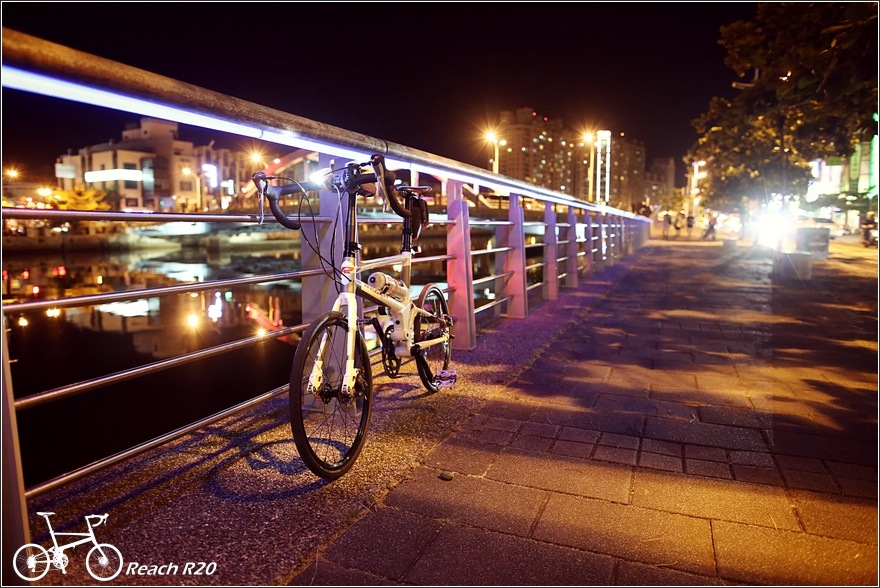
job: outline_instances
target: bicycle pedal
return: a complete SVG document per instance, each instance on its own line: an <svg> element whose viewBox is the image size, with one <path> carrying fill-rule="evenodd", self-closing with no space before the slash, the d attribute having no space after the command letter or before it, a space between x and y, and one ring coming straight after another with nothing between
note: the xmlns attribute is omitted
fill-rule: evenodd
<svg viewBox="0 0 880 588"><path fill-rule="evenodd" d="M452 388L457 380L457 377L455 369L450 369L446 370L441 370L435 377L435 381L438 385L439 388Z"/></svg>

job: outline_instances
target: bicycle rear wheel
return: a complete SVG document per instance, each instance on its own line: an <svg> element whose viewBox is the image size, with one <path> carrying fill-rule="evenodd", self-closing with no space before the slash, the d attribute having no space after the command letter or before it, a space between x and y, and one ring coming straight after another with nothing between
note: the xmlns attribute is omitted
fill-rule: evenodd
<svg viewBox="0 0 880 588"><path fill-rule="evenodd" d="M415 320L414 344L418 345L422 342L429 341L449 334L450 328L448 305L443 293L438 286L429 283L421 292L416 305L431 314L429 318L418 314ZM421 349L415 354L415 359L421 381L426 389L430 392L436 392L443 386L438 376L449 367L451 352L451 341L447 341Z"/></svg>
<svg viewBox="0 0 880 588"><path fill-rule="evenodd" d="M39 545L35 544L24 544L16 552L14 556L14 565L16 573L23 579L29 581L35 581L41 579L48 572L50 564L50 557L46 549Z"/></svg>
<svg viewBox="0 0 880 588"><path fill-rule="evenodd" d="M327 312L314 321L306 331L296 350L292 367L289 395L289 404L293 437L301 458L312 472L325 479L334 480L346 473L353 465L365 443L372 406L372 377L370 360L362 334L357 331L354 352L354 366L358 371L353 391L342 391L346 360L345 343L349 324L341 312Z"/></svg>

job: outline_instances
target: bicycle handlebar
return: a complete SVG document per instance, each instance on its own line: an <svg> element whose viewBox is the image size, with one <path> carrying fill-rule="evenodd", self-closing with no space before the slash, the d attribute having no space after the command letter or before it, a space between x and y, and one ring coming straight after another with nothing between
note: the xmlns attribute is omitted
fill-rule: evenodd
<svg viewBox="0 0 880 588"><path fill-rule="evenodd" d="M397 178L394 173L386 169L384 156L379 154L374 154L371 158L371 164L376 172L377 177L382 181L377 182L377 186L381 187L381 191L384 192L386 201L390 204L393 211L402 218L406 219L411 217L411 212L405 209L395 194L394 180Z"/></svg>
<svg viewBox="0 0 880 588"><path fill-rule="evenodd" d="M342 177L333 179L332 185L349 193L355 193L365 184L376 184L377 190L398 216L405 219L411 217L411 212L407 210L396 196L394 182L396 178L394 173L386 169L384 155L373 154L368 163L352 164ZM270 185L269 180L280 179L276 176L270 176L263 172L257 172L252 177L261 199L265 196L269 203L272 214L281 225L292 230L300 230L300 223L287 216L281 209L279 203L281 196L320 190L329 188L328 184L311 182L297 182L276 186ZM374 169L373 173L360 173L360 167L369 165Z"/></svg>
<svg viewBox="0 0 880 588"><path fill-rule="evenodd" d="M89 519L94 518L99 520L95 523L91 527L96 527L101 525L105 523L109 516L109 514L105 514L103 515L88 515L84 518Z"/></svg>

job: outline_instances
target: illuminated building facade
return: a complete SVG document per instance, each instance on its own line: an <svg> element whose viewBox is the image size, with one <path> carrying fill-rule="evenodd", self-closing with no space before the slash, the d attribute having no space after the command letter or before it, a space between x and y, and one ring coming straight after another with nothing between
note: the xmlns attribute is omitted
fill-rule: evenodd
<svg viewBox="0 0 880 588"><path fill-rule="evenodd" d="M503 111L499 113L498 135L506 142L499 152L499 170L501 174L572 195L582 201L593 201L590 192L598 193L600 202L626 210L634 210L643 202L646 194L645 171L645 149L643 143L626 138L623 134L612 138L610 131L597 131L594 145L585 140L584 133L566 127L561 120L552 120L539 114L530 108L521 108L514 111ZM592 167L593 182L589 180Z"/></svg>
<svg viewBox="0 0 880 588"><path fill-rule="evenodd" d="M190 141L178 140L178 123L152 118L144 118L123 131L121 139L82 148L57 158L55 167L59 188L71 191L75 186L84 185L107 194L105 200L116 210L135 209L162 211L187 211L227 209L235 204L236 198L255 172L271 164L266 156L255 158L252 153L215 147L213 141L206 145L197 147Z"/></svg>

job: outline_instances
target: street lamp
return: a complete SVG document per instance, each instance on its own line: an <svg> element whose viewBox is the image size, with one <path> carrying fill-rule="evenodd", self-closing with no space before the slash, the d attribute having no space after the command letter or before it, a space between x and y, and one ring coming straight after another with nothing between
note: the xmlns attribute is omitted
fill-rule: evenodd
<svg viewBox="0 0 880 588"><path fill-rule="evenodd" d="M589 132L583 134L584 143L590 145L590 154L588 176L588 186L587 201L595 202L594 189L594 178L593 178L595 163L595 143L593 133Z"/></svg>
<svg viewBox="0 0 880 588"><path fill-rule="evenodd" d="M492 162L492 169L493 173L498 174L499 172L499 165L500 153L499 146L507 145L507 141L503 139L498 139L494 132L490 131L485 134L486 140L493 144L494 150L494 156Z"/></svg>
<svg viewBox="0 0 880 588"><path fill-rule="evenodd" d="M194 176L196 181L196 197L198 204L200 212L204 211L204 205L202 201L201 180L201 174L193 172L192 168L186 167L182 169L183 175L190 176Z"/></svg>
<svg viewBox="0 0 880 588"><path fill-rule="evenodd" d="M690 203L691 209L690 213L692 216L696 216L696 208L698 204L700 191L698 184L698 181L706 176L706 171L701 172L700 168L706 165L706 160L701 160L692 162L693 170L691 174L691 185L690 192L691 198Z"/></svg>

